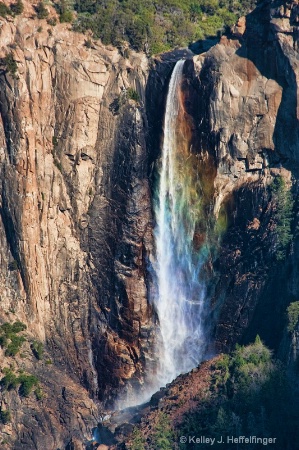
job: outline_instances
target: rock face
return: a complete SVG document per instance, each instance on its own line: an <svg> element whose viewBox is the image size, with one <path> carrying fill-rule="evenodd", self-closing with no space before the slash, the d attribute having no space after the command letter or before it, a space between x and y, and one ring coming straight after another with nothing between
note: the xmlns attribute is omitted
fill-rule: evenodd
<svg viewBox="0 0 299 450"><path fill-rule="evenodd" d="M295 275L299 265L295 250L296 243L298 158L298 86L297 35L297 3L267 2L262 2L246 19L241 19L229 37L222 37L221 42L206 53L194 58L194 67L190 64L188 77L198 82L197 89L199 101L197 113L197 132L201 140L201 153L207 152L213 156L217 172L213 180L214 191L212 199L215 214L222 223L224 231L220 237L218 255L213 262L213 278L209 290L214 312L212 320L215 325L214 335L217 349L227 350L240 339L246 341L253 339L258 332L271 348L278 348L285 324L285 313L287 304L298 296L298 282ZM287 208L280 214L280 205L286 204L287 192L291 193L292 201L288 204L290 216L289 239L284 251L284 257L280 257L279 248L283 239L280 227L281 218L288 214ZM280 198L272 188L278 180L283 180L284 192Z"/></svg>
<svg viewBox="0 0 299 450"><path fill-rule="evenodd" d="M44 20L33 19L34 9L28 2L24 15L1 20L0 27L0 287L0 325L21 320L28 328L20 333L26 340L17 356L11 356L1 347L1 379L9 368L16 375L23 371L38 377L43 396L32 393L29 397L18 395L15 388L0 391L0 411L11 410L12 422L1 425L2 449L82 449L98 420L103 407L112 406L117 396L124 402L146 382L146 370L151 366L156 317L148 298L152 283L150 267L154 252L152 206L151 202L155 163L159 155L165 97L169 78L175 61L182 54L173 54L154 62L151 71L144 55L102 46L99 42L86 43L86 36L72 32L65 23L52 27ZM297 2L265 1L252 13L238 22L231 35L205 53L185 63L184 100L193 133L192 150L198 157L204 196L204 212L213 228L213 251L205 266L212 336L218 349L227 350L238 341L250 341L258 332L270 347L277 349L284 333L286 305L299 295L296 227L298 219L298 67L297 55L299 15ZM43 343L44 355L38 359L32 350L36 341ZM17 65L16 73L6 57L11 54ZM196 243L200 246L204 235L199 229Z"/></svg>
<svg viewBox="0 0 299 450"><path fill-rule="evenodd" d="M98 419L97 399L114 400L119 390L129 378L136 385L143 382L144 365L149 356L153 314L147 300L145 266L151 252L151 212L145 139L146 121L144 110L145 84L148 70L146 57L132 52L127 59L117 50L94 43L90 49L85 44L86 38L69 30L66 24L50 27L45 20L33 20L34 8L26 3L25 15L7 20L1 19L0 42L1 71L0 78L0 156L1 183L0 234L1 286L0 321L12 323L17 319L28 325L23 334L27 341L22 347L23 357L5 357L3 348L1 370L13 364L15 373L20 369L38 376L45 397L39 401L15 395L15 390L1 393L2 409L10 409L14 425L1 425L6 438L1 448L46 449L63 448L73 439L82 442L73 448L83 448L83 438L89 439ZM29 344L34 340L42 342L46 353L40 362L33 355ZM10 51L17 64L17 71L10 70L5 58Z"/></svg>

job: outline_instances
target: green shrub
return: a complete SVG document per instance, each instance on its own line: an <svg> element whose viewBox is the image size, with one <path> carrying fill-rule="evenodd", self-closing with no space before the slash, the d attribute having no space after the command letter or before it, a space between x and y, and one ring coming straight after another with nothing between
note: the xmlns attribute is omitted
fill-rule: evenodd
<svg viewBox="0 0 299 450"><path fill-rule="evenodd" d="M171 427L169 419L165 413L159 412L157 423L154 428L153 438L154 448L161 450L173 450L173 439L174 435Z"/></svg>
<svg viewBox="0 0 299 450"><path fill-rule="evenodd" d="M145 439L142 434L140 430L138 428L134 428L132 435L132 439L131 450L145 450Z"/></svg>
<svg viewBox="0 0 299 450"><path fill-rule="evenodd" d="M294 331L299 319L299 301L295 301L297 302L293 302L288 306L287 310L288 318L288 326L287 328L289 332L293 332Z"/></svg>
<svg viewBox="0 0 299 450"><path fill-rule="evenodd" d="M10 8L14 15L18 15L22 14L22 13L24 9L24 5L22 1L21 0L17 0L17 2L10 5Z"/></svg>
<svg viewBox="0 0 299 450"><path fill-rule="evenodd" d="M23 343L27 340L22 336L18 336L16 335L27 328L25 324L19 321L14 322L16 323L11 324L7 322L0 326L0 346L6 348L5 355L8 356L15 356L19 351Z"/></svg>
<svg viewBox="0 0 299 450"><path fill-rule="evenodd" d="M23 336L19 336L13 335L10 337L11 341L7 346L5 353L6 356L15 356L19 351L22 346L22 345L26 340Z"/></svg>
<svg viewBox="0 0 299 450"><path fill-rule="evenodd" d="M0 412L0 421L2 424L6 424L10 422L11 420L11 414L9 410L5 410L1 409Z"/></svg>
<svg viewBox="0 0 299 450"><path fill-rule="evenodd" d="M137 91L132 88L128 88L127 90L127 94L128 98L133 100L137 102L139 101L139 96L137 92Z"/></svg>
<svg viewBox="0 0 299 450"><path fill-rule="evenodd" d="M49 13L49 12L42 1L40 1L35 8L37 15L38 19L46 19L48 17Z"/></svg>
<svg viewBox="0 0 299 450"><path fill-rule="evenodd" d="M28 397L32 391L33 389L33 387L38 386L38 379L36 376L32 375L27 375L23 374L18 378L18 382L20 383L20 395L24 397Z"/></svg>
<svg viewBox="0 0 299 450"><path fill-rule="evenodd" d="M72 23L73 19L73 13L69 10L67 10L60 14L59 19L61 23Z"/></svg>
<svg viewBox="0 0 299 450"><path fill-rule="evenodd" d="M11 11L4 3L0 2L0 16L5 18L6 16L11 14Z"/></svg>
<svg viewBox="0 0 299 450"><path fill-rule="evenodd" d="M4 376L1 380L0 383L3 388L3 389L8 390L16 388L18 385L18 379L11 369L6 368L4 369L3 370Z"/></svg>
<svg viewBox="0 0 299 450"><path fill-rule="evenodd" d="M0 328L0 333L3 332L8 337L9 337L13 334L18 334L18 333L27 329L27 326L23 323L19 321L17 321L12 324L7 322L1 325Z"/></svg>
<svg viewBox="0 0 299 450"><path fill-rule="evenodd" d="M281 176L277 176L273 181L271 185L271 189L276 208L275 214L276 224L277 247L276 254L276 259L279 261L285 259L286 255L287 248L290 243L292 239L292 232L291 227L293 219L293 212L294 202L293 197L291 192L286 185L284 180Z"/></svg>
<svg viewBox="0 0 299 450"><path fill-rule="evenodd" d="M59 19L60 23L71 23L73 20L73 13L68 2L66 0L62 0L58 3L55 3L54 5L56 10L59 15Z"/></svg>
<svg viewBox="0 0 299 450"><path fill-rule="evenodd" d="M27 326L23 323L21 321L17 321L13 323L11 329L13 333L18 333L27 329Z"/></svg>
<svg viewBox="0 0 299 450"><path fill-rule="evenodd" d="M31 348L34 355L38 360L41 360L43 357L44 351L43 344L41 342L35 341L31 344Z"/></svg>
<svg viewBox="0 0 299 450"><path fill-rule="evenodd" d="M1 386L5 390L9 390L17 388L20 384L19 392L21 396L28 397L32 391L35 386L38 393L37 395L42 394L37 377L33 375L28 375L22 372L21 370L18 378L12 369L6 368L3 369L4 377L0 381Z"/></svg>
<svg viewBox="0 0 299 450"><path fill-rule="evenodd" d="M2 61L5 66L6 66L6 70L14 77L16 75L17 71L17 64L15 60L14 61L13 53L11 52L4 57Z"/></svg>
<svg viewBox="0 0 299 450"><path fill-rule="evenodd" d="M52 139L52 143L53 147L56 147L58 144L58 138L55 136L53 136Z"/></svg>
<svg viewBox="0 0 299 450"><path fill-rule="evenodd" d="M34 392L37 400L39 401L40 400L44 397L44 394L41 388L40 387L39 385L35 390Z"/></svg>

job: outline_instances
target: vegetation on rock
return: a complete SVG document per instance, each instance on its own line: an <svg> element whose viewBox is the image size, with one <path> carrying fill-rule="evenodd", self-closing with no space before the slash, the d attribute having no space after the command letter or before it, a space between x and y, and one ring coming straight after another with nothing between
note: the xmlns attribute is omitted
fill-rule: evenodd
<svg viewBox="0 0 299 450"><path fill-rule="evenodd" d="M287 309L288 319L288 327L287 327L289 332L293 332L295 329L298 323L299 319L299 301L295 301L297 302L292 302Z"/></svg>
<svg viewBox="0 0 299 450"><path fill-rule="evenodd" d="M63 0L59 1L61 2L55 3L55 7L59 15L59 21L62 23L71 23L73 20L73 13L71 9L71 7L67 1Z"/></svg>
<svg viewBox="0 0 299 450"><path fill-rule="evenodd" d="M44 351L43 344L41 342L35 341L31 344L31 348L34 355L38 360L41 360L43 357Z"/></svg>
<svg viewBox="0 0 299 450"><path fill-rule="evenodd" d="M5 424L9 423L11 420L11 414L9 410L3 410L1 407L0 412L0 423Z"/></svg>
<svg viewBox="0 0 299 450"><path fill-rule="evenodd" d="M34 387L39 387L39 382L37 377L33 375L21 372L18 377L11 368L5 368L1 371L4 373L4 377L0 381L3 390L11 390L16 388L20 386L19 390L19 394L24 397L28 397L31 393Z"/></svg>
<svg viewBox="0 0 299 450"><path fill-rule="evenodd" d="M14 322L13 324L5 323L0 326L0 347L6 348L5 353L6 356L14 356L18 353L21 348L23 343L27 340L22 336L17 336L17 334L26 329L26 325L19 321Z"/></svg>
<svg viewBox="0 0 299 450"><path fill-rule="evenodd" d="M37 15L38 19L44 19L48 17L49 13L45 5L42 1L40 1L35 8Z"/></svg>
<svg viewBox="0 0 299 450"><path fill-rule="evenodd" d="M131 450L144 450L145 440L141 432L138 428L134 428L132 435L132 439Z"/></svg>
<svg viewBox="0 0 299 450"><path fill-rule="evenodd" d="M17 68L17 64L15 60L12 52L10 52L1 60L1 64L6 66L6 70L14 77L16 76Z"/></svg>
<svg viewBox="0 0 299 450"><path fill-rule="evenodd" d="M162 450L173 450L173 440L174 434L170 424L169 418L168 418L166 413L159 412L157 423L154 429L153 438L152 440L155 448Z"/></svg>
<svg viewBox="0 0 299 450"><path fill-rule="evenodd" d="M10 5L10 8L12 12L14 15L18 15L22 14L22 13L24 9L24 5L22 1L23 0L17 0L17 2Z"/></svg>
<svg viewBox="0 0 299 450"><path fill-rule="evenodd" d="M229 356L225 355L215 364L211 387L212 391L210 398L201 404L197 410L186 416L180 431L184 435L204 435L214 437L218 439L229 434L237 436L244 435L253 435L263 437L273 436L277 438L279 448L287 448L287 442L292 442L292 438L298 433L296 407L290 383L282 367L281 363L273 360L270 352L257 336L255 343L245 347L237 346L236 350ZM192 444L181 444L180 449L191 449L196 447ZM209 448L210 445L203 444L202 448Z"/></svg>
<svg viewBox="0 0 299 450"><path fill-rule="evenodd" d="M6 16L11 14L11 11L4 3L0 2L0 16L2 17L6 17Z"/></svg>
<svg viewBox="0 0 299 450"><path fill-rule="evenodd" d="M236 346L235 351L228 355L220 355L210 367L210 375L202 391L192 391L193 399L187 412L179 419L170 403L163 402L163 408L158 413L147 430L146 439L142 432L144 425L139 428L134 429L130 448L136 450L146 450L154 448L167 450L178 448L183 450L197 448L198 444L190 442L180 442L180 436L207 436L219 441L227 436L242 436L277 437L277 448L289 448L288 443L293 441L298 433L298 410L294 393L291 383L280 362L273 359L272 353L262 342L258 335L254 343L246 346ZM207 449L211 447L211 443L202 442L200 448ZM182 406L182 400L178 399L178 409ZM246 448L241 443L238 448ZM262 447L253 445L253 449ZM180 385L177 390L182 390Z"/></svg>
<svg viewBox="0 0 299 450"><path fill-rule="evenodd" d="M284 180L281 176L277 176L273 181L271 185L271 189L274 199L276 206L275 219L276 217L276 233L277 239L276 260L284 260L286 256L286 252L289 245L292 239L292 232L291 227L294 215L293 212L294 203L292 194L290 190L286 185Z"/></svg>
<svg viewBox="0 0 299 450"><path fill-rule="evenodd" d="M100 38L104 44L120 45L124 41L128 41L132 47L139 51L144 50L151 55L162 52L178 47L186 46L193 42L222 32L236 22L237 18L252 9L257 1L253 0L244 1L224 0L219 1L213 0L165 0L76 0L74 6L78 14L74 27L78 31L91 30L95 38Z"/></svg>

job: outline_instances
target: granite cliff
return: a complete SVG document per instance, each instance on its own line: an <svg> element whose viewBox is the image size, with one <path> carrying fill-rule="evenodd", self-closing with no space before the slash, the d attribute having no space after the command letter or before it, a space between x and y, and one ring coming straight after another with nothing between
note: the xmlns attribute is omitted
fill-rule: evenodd
<svg viewBox="0 0 299 450"><path fill-rule="evenodd" d="M4 427L2 448L64 448L72 438L91 439L91 430L100 417L96 402L103 399L108 400L113 389L115 394L126 379L142 379L143 363L151 349L149 344L152 316L146 295L145 263L151 248L151 211L147 172L147 155L145 143L146 119L143 104L148 65L146 57L133 52L125 59L117 49L96 43L89 48L85 45L86 37L72 32L66 24L50 27L45 20L34 20L34 7L27 3L24 14L14 19L1 20L0 40L1 52L1 224L1 322L14 323L17 319L27 325L21 358L19 354L15 358L7 357L2 347L2 369L13 365L14 374L21 370L38 375L44 398L39 401L15 395L15 389L2 394L1 408L10 410L14 421ZM34 339L44 346L44 358L39 362L29 348ZM17 66L16 74L9 70L4 59L10 51ZM128 92L137 91L139 101L130 99Z"/></svg>
<svg viewBox="0 0 299 450"><path fill-rule="evenodd" d="M9 370L16 376L25 373L37 376L42 394L16 395L18 386L0 392L1 411L10 411L12 421L1 425L2 449L83 449L104 408L112 405L117 396L130 398L146 381L146 368L150 367L157 319L148 295L152 283L151 261L154 257L152 201L155 167L159 153L165 99L169 78L178 53L150 61L142 54L107 46L74 32L65 23L52 27L44 20L36 20L32 3L26 3L24 13L14 18L0 19L0 160L1 180L0 203L0 324L20 321L28 327L20 333L25 339L18 355L8 355L4 345L0 348L2 376ZM192 132L192 151L199 161L206 217L213 217L218 231L215 248L205 267L208 291L211 351L231 349L236 342L250 342L258 333L272 349L290 348L291 338L287 335L285 315L287 305L298 297L297 223L298 219L297 186L298 175L297 48L299 13L297 2L264 1L207 52L189 59L185 64L184 101ZM200 245L204 233L199 229L195 244ZM17 64L16 72L9 65L8 54ZM36 343L42 343L42 359L36 351Z"/></svg>

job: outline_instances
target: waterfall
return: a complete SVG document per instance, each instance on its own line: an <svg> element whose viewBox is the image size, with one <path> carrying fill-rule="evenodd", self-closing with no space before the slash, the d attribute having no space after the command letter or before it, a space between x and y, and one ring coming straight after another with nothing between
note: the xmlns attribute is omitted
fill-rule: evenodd
<svg viewBox="0 0 299 450"><path fill-rule="evenodd" d="M203 329L202 324L203 302L205 295L204 283L200 281L200 270L202 266L203 254L194 250L194 238L201 207L201 199L199 182L194 165L194 155L191 154L189 133L184 120L185 115L181 85L183 74L184 61L178 61L171 76L167 98L164 125L164 139L162 151L158 190L155 207L156 225L155 231L157 291L154 300L160 324L161 340L157 345L158 371L157 375L160 385L169 382L181 373L187 372L193 368L200 362L203 352Z"/></svg>

